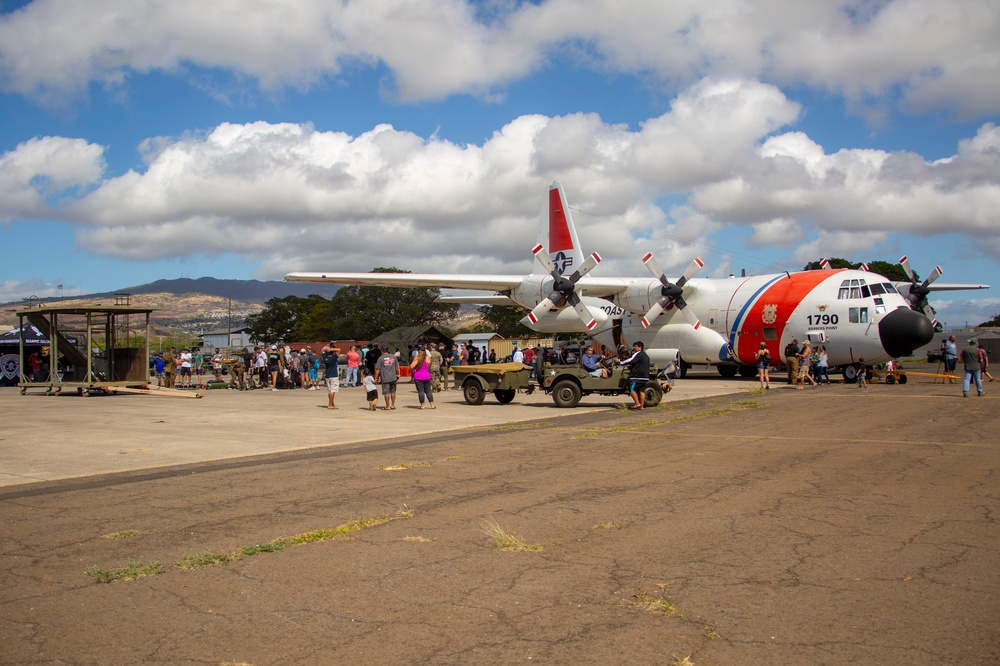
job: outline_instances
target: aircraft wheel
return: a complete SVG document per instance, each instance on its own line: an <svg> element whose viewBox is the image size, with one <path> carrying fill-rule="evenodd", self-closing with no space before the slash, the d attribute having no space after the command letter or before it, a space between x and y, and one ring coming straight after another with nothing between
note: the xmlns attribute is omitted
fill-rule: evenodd
<svg viewBox="0 0 1000 666"><path fill-rule="evenodd" d="M860 366L858 365L847 365L843 367L842 372L845 384L856 384Z"/></svg>
<svg viewBox="0 0 1000 666"><path fill-rule="evenodd" d="M758 368L753 365L747 365L741 364L739 367L739 373L741 377L746 378L753 378L757 376L758 372Z"/></svg>
<svg viewBox="0 0 1000 666"><path fill-rule="evenodd" d="M512 402L516 393L515 389L495 389L493 392L500 404L508 404Z"/></svg>
<svg viewBox="0 0 1000 666"><path fill-rule="evenodd" d="M885 380L886 384L891 385L895 384L896 381L894 376L891 374L887 374L885 378Z"/></svg>
<svg viewBox="0 0 1000 666"><path fill-rule="evenodd" d="M680 378L682 379L686 378L687 372L692 366L681 358L680 367Z"/></svg>
<svg viewBox="0 0 1000 666"><path fill-rule="evenodd" d="M576 406L579 402L582 396L582 392L580 386L571 380L566 379L558 381L553 387L552 395L555 405L561 408L571 408Z"/></svg>
<svg viewBox="0 0 1000 666"><path fill-rule="evenodd" d="M906 384L908 380L907 381L907 376L904 374L900 374L898 378L898 383L901 385Z"/></svg>
<svg viewBox="0 0 1000 666"><path fill-rule="evenodd" d="M726 364L721 364L716 366L719 373L722 377L727 378L731 378L736 376L738 369L736 365Z"/></svg>
<svg viewBox="0 0 1000 666"><path fill-rule="evenodd" d="M464 397L467 403L471 405L481 405L485 399L485 392L479 382L474 379L470 379L464 383L463 388Z"/></svg>
<svg viewBox="0 0 1000 666"><path fill-rule="evenodd" d="M657 407L661 402L663 397L663 393L662 389L658 383L654 381L647 383L643 390L645 395L645 407Z"/></svg>

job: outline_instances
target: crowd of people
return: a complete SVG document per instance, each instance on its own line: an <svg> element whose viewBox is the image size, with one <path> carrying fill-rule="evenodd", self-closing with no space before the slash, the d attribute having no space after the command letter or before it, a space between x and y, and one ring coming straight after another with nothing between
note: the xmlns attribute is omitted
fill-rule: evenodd
<svg viewBox="0 0 1000 666"><path fill-rule="evenodd" d="M380 391L384 404L382 410L394 410L397 386L402 376L410 376L417 389L419 408L436 409L434 394L448 389L453 367L498 362L496 351L466 343L412 345L404 355L398 348L392 353L385 345L353 345L345 353L331 341L318 355L308 348L294 349L289 346L275 344L244 349L236 355L224 355L220 349L208 357L198 347L167 350L156 354L152 365L158 386L170 388L202 388L206 386L206 370L210 371L215 381L225 383L227 374L229 387L244 390L254 388L320 390L325 385L328 395L328 409L337 409L335 398L341 388L365 387L369 410L377 410ZM640 342L630 352L627 347L619 348L617 360L595 353L593 345L586 345L585 350L522 348L515 342L510 356L498 360L530 365L534 375L540 362L579 363L592 377L607 378L610 374L609 365L614 362L631 367L632 378L638 381L650 372L648 358ZM808 340L793 339L784 349L784 361L788 384L802 391L807 384L815 387L830 385L828 355L824 345L815 346ZM966 370L962 393L967 396L974 381L979 395L983 395L982 380L994 380L988 371L989 356L974 337L960 353L953 335L941 344L945 374L952 383L959 379L953 375L960 357ZM755 353L761 389L770 390L770 370L774 365L764 342ZM863 359L859 359L857 387L867 388L871 370ZM643 409L642 393L633 383L633 409Z"/></svg>

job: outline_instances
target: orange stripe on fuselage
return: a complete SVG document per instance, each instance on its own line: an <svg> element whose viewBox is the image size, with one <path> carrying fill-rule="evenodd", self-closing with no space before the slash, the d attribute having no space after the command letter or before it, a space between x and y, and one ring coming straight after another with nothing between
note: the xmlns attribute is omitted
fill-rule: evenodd
<svg viewBox="0 0 1000 666"><path fill-rule="evenodd" d="M793 273L788 277L780 279L764 291L749 308L744 317L734 344L736 355L743 364L756 365L755 355L761 341L765 342L772 359L777 360L783 358L783 349L779 348L789 318L799 305L819 284L845 269L836 270L816 270ZM770 305L776 306L775 322L765 324L763 319L764 309ZM765 340L763 331L764 327L775 328L777 332L777 340ZM792 336L801 340L806 336L806 330L792 332Z"/></svg>
<svg viewBox="0 0 1000 666"><path fill-rule="evenodd" d="M573 249L572 237L569 231L567 219L562 204L559 190L555 188L549 190L549 228L548 253Z"/></svg>

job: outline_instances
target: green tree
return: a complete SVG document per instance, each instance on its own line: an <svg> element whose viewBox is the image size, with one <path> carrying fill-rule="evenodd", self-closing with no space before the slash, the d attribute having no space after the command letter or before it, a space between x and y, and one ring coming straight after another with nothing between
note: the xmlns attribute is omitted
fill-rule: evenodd
<svg viewBox="0 0 1000 666"><path fill-rule="evenodd" d="M440 324L456 316L459 308L458 304L445 304L435 302L440 295L440 289L427 287L407 288L372 286L348 286L339 290L332 299L331 314L336 317L332 324L333 338L370 340L380 334L398 327L436 324ZM394 267L377 267L370 273L406 273Z"/></svg>
<svg viewBox="0 0 1000 666"><path fill-rule="evenodd" d="M828 261L830 262L831 268L836 269L846 268L850 269L854 269L858 268L860 264L852 263L845 259L841 258L829 258ZM820 270L822 267L820 259L816 261L810 262L806 265L805 270Z"/></svg>
<svg viewBox="0 0 1000 666"><path fill-rule="evenodd" d="M524 309L518 306L500 305L485 305L478 308L484 322L488 324L488 330L493 331L507 338L520 337L534 334L532 330L519 322L527 315Z"/></svg>
<svg viewBox="0 0 1000 666"><path fill-rule="evenodd" d="M318 295L311 295L305 298L294 296L268 299L262 311L248 315L246 319L246 323L253 339L270 342L299 340L298 333L296 329L302 317L316 306L329 301Z"/></svg>
<svg viewBox="0 0 1000 666"><path fill-rule="evenodd" d="M995 327L1000 326L1000 314L994 314L993 318L978 325L981 327Z"/></svg>

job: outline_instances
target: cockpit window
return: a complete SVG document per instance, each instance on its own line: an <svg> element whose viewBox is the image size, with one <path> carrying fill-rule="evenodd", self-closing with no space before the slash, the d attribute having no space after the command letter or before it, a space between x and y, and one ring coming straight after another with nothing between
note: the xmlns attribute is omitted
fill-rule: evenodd
<svg viewBox="0 0 1000 666"><path fill-rule="evenodd" d="M871 293L868 286L864 284L862 284L861 289L862 297L867 298L871 296Z"/></svg>
<svg viewBox="0 0 1000 666"><path fill-rule="evenodd" d="M871 294L875 295L881 295L886 293L884 287L880 284L877 283L870 285Z"/></svg>
<svg viewBox="0 0 1000 666"><path fill-rule="evenodd" d="M897 291L891 283L884 283L883 285L884 289L885 287L886 293L892 294L893 293L897 293Z"/></svg>

